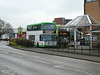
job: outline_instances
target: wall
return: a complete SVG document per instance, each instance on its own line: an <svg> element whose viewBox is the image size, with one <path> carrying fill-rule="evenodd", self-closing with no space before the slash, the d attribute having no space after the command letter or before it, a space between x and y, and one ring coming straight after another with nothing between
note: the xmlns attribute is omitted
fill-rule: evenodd
<svg viewBox="0 0 100 75"><path fill-rule="evenodd" d="M99 1L94 1L92 2L84 3L84 12L85 16L86 14L90 15L96 19L96 20L100 22L100 8Z"/></svg>

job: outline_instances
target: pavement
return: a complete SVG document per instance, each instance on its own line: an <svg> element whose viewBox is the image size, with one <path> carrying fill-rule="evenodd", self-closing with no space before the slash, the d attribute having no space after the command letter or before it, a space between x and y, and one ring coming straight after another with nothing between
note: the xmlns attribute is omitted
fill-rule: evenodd
<svg viewBox="0 0 100 75"><path fill-rule="evenodd" d="M96 56L83 54L79 54L75 53L77 54L73 53L71 53L60 51L55 50L57 51L53 50L51 50L47 48L19 48L22 50L35 52L40 53L52 55L60 56L64 57L68 57L78 59L85 60L89 61L96 62L100 63L100 56Z"/></svg>

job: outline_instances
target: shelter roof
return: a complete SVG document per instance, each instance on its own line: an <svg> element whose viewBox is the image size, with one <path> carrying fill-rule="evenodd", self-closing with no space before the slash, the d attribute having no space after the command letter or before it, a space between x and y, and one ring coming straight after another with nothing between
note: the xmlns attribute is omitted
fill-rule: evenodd
<svg viewBox="0 0 100 75"><path fill-rule="evenodd" d="M99 25L100 27L100 22L99 22L91 16L89 15L81 15L83 16L79 16L74 19L65 25L65 27L77 27L75 28L82 26L86 26L95 25Z"/></svg>

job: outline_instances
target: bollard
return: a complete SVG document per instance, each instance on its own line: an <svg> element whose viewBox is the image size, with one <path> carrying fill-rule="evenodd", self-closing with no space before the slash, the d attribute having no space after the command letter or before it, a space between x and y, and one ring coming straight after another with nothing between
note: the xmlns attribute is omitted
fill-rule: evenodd
<svg viewBox="0 0 100 75"><path fill-rule="evenodd" d="M81 50L81 55L83 52L83 41L82 39Z"/></svg>
<svg viewBox="0 0 100 75"><path fill-rule="evenodd" d="M100 43L98 43L98 56L99 54Z"/></svg>
<svg viewBox="0 0 100 75"><path fill-rule="evenodd" d="M48 42L48 51L49 49L49 40Z"/></svg>
<svg viewBox="0 0 100 75"><path fill-rule="evenodd" d="M68 53L69 51L69 43L68 45Z"/></svg>
<svg viewBox="0 0 100 75"><path fill-rule="evenodd" d="M98 56L99 54L99 45L98 47Z"/></svg>
<svg viewBox="0 0 100 75"><path fill-rule="evenodd" d="M75 52L75 41L74 43L74 54Z"/></svg>
<svg viewBox="0 0 100 75"><path fill-rule="evenodd" d="M89 42L89 55L91 55L91 51L90 44Z"/></svg>

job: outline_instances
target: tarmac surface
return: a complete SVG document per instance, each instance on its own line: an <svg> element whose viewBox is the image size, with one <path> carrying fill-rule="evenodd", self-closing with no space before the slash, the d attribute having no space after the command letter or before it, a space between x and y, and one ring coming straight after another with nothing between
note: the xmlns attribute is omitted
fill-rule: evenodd
<svg viewBox="0 0 100 75"><path fill-rule="evenodd" d="M99 62L100 64L100 56L89 55L83 54L74 53L70 53L63 51L59 51L46 48L20 48L21 50L32 51L34 52L47 54L60 56L73 58L78 59L90 61L95 62Z"/></svg>
<svg viewBox="0 0 100 75"><path fill-rule="evenodd" d="M17 49L7 46L5 45L8 43L4 42L0 42L0 75L100 75L100 63L96 62L89 61L76 59L70 58L68 56L64 56L70 54L70 53L66 54L68 53L53 51L46 49L48 48L43 49L45 48L26 48L28 49L24 48L23 50ZM48 53L43 53L45 52L50 52ZM51 52L52 54L49 53ZM57 55L58 54L60 55Z"/></svg>

